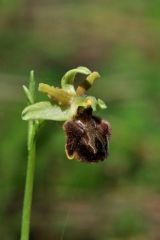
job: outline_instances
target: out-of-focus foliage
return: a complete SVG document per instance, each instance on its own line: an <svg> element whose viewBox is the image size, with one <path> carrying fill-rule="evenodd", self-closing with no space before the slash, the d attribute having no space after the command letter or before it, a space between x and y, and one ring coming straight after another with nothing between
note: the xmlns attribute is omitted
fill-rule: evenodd
<svg viewBox="0 0 160 240"><path fill-rule="evenodd" d="M150 240L160 239L159 225L160 221L160 128L160 74L159 70L160 34L159 28L160 20L160 4L158 0L133 0L120 1L116 0L60 1L25 0L7 1L2 0L0 4L0 121L1 128L0 175L0 237L4 240L18 239L20 227L22 203L27 159L26 145L27 123L21 120L21 112L26 104L21 85L27 84L30 69L34 69L37 83L42 82L61 86L59 81L67 70L80 65L88 66L92 70L98 70L103 78L97 81L89 93L105 100L108 106L107 110L98 114L110 121L113 129L109 159L99 164L89 165L67 160L64 151L64 136L61 123L48 122L41 130L38 140L38 151L33 201L31 240L76 239L91 240L115 240L119 239ZM43 94L39 94L38 98L47 99Z"/></svg>

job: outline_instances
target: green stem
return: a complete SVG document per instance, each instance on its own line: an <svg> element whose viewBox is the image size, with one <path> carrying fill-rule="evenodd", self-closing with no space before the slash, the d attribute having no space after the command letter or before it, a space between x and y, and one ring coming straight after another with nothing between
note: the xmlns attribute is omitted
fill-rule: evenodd
<svg viewBox="0 0 160 240"><path fill-rule="evenodd" d="M35 161L36 151L36 128L36 123L32 121L30 121L28 127L28 160L26 177L25 190L24 194L23 211L22 216L21 235L21 240L29 240L30 224L31 207L32 201L33 184L34 180Z"/></svg>

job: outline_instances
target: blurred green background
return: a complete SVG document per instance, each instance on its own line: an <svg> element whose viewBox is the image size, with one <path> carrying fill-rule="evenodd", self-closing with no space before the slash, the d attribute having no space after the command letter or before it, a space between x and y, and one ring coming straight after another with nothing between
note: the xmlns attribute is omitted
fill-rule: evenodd
<svg viewBox="0 0 160 240"><path fill-rule="evenodd" d="M21 111L27 103L22 90L22 84L27 84L30 70L34 69L37 82L47 82L58 86L60 79L67 70L82 65L101 72L101 80L97 81L89 93L105 100L109 108L96 114L112 122L112 138L110 146L110 156L106 161L96 164L86 164L66 159L64 148L65 137L62 128L62 123L49 122L42 128L38 139L35 182L34 189L30 240L107 240L127 239L132 240L160 240L160 234L160 112L159 108L160 98L160 53L160 2L156 0L126 0L122 1L114 0L79 0L75 1L41 0L0 0L0 115L1 137L0 148L0 239L7 240L19 239L21 215L27 158L26 144L27 130L27 123L21 120ZM38 98L45 99L44 94L38 94Z"/></svg>

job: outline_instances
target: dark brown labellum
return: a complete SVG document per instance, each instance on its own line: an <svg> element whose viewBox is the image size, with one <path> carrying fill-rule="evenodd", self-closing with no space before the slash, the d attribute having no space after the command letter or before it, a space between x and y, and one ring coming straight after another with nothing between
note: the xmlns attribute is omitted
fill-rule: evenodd
<svg viewBox="0 0 160 240"><path fill-rule="evenodd" d="M67 155L69 159L75 158L85 162L95 162L102 161L106 158L108 157L108 150L109 140L111 133L111 128L110 124L106 121L102 120L98 117L92 116L92 110L93 109L90 108L83 110L81 108L77 115L73 120L66 121L63 126L64 129L67 136L66 151Z"/></svg>

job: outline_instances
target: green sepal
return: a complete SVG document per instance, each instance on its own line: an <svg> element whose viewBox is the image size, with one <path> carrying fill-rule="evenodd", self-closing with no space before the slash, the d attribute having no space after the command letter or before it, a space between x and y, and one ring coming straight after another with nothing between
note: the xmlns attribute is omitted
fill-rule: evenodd
<svg viewBox="0 0 160 240"><path fill-rule="evenodd" d="M56 104L52 104L51 102L47 101L43 102L39 102L28 106L23 110L22 115L22 119L25 120L46 120L65 121L73 118L76 116L78 107L88 108L90 107L95 111L96 111L97 105L102 109L106 108L106 106L104 102L100 99L97 100L95 97L91 96L86 96L82 95L84 96L75 96L72 100L70 106L64 107L62 107Z"/></svg>
<svg viewBox="0 0 160 240"><path fill-rule="evenodd" d="M72 69L66 72L64 76L62 77L61 84L62 88L69 90L74 93L75 93L75 90L73 85L76 74L79 73L86 75L92 74L91 73L91 72L88 68L81 66L79 67L78 67L74 69Z"/></svg>
<svg viewBox="0 0 160 240"><path fill-rule="evenodd" d="M55 104L53 105L48 101L44 101L46 102L39 102L26 107L23 111L22 114L22 119L25 120L48 120L63 121L68 120L66 119L70 118L71 111L69 107L67 108L62 109L61 107Z"/></svg>

